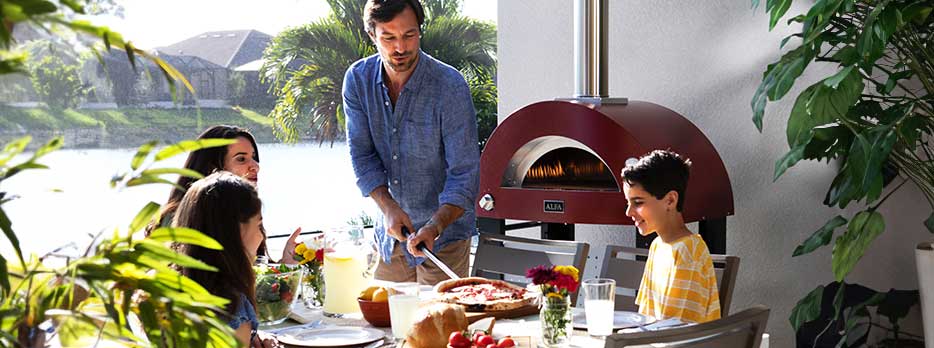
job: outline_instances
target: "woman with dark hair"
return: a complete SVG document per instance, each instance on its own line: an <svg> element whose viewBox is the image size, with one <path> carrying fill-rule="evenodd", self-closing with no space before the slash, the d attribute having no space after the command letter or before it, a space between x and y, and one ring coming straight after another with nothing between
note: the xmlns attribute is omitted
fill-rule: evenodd
<svg viewBox="0 0 934 348"><path fill-rule="evenodd" d="M191 184L189 190L178 202L172 226L195 229L214 239L222 246L224 250L214 250L182 243L178 247L179 252L192 257L216 268L216 272L181 267L181 273L195 281L213 294L230 300L225 310L229 315L228 323L236 332L237 339L248 346L276 346L275 340L257 340L256 335L258 321L256 316L255 275L252 266L256 251L264 237L261 231L261 202L253 185L242 177L221 170Z"/></svg>
<svg viewBox="0 0 934 348"><path fill-rule="evenodd" d="M235 143L221 147L215 147L198 150L191 152L185 162L184 168L193 170L206 176L218 171L227 171L245 179L254 185L258 185L259 159L258 148L255 139L249 131L241 127L226 125L219 125L208 128L197 139L236 139ZM159 226L169 226L181 200L186 192L177 188L173 188L168 199L161 212ZM296 239L301 229L297 229L289 238L283 251L282 263L292 264L297 263L290 255L297 244ZM195 179L182 176L177 180L177 186L188 189ZM260 255L269 256L265 241L265 229L261 229L264 237L256 253Z"/></svg>

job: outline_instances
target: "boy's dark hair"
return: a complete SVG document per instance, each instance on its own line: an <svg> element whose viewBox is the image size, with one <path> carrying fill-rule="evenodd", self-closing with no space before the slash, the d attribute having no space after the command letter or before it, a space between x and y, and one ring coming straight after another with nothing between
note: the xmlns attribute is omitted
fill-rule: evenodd
<svg viewBox="0 0 934 348"><path fill-rule="evenodd" d="M683 158L676 153L666 150L655 150L640 158L636 163L628 165L623 169L621 175L624 181L630 185L637 184L658 199L662 199L670 190L678 193L677 211L682 212L685 199L685 193L689 177L691 161Z"/></svg>
<svg viewBox="0 0 934 348"><path fill-rule="evenodd" d="M418 0L368 0L364 8L363 15L363 19L366 31L371 34L375 34L375 26L377 22L382 23L389 22L399 14L404 11L407 6L412 8L415 13L418 24L420 28L424 22L424 11L422 6Z"/></svg>

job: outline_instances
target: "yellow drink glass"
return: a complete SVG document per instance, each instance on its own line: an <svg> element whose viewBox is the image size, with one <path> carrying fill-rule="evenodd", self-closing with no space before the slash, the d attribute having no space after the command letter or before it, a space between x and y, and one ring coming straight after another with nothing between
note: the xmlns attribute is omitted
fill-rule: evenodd
<svg viewBox="0 0 934 348"><path fill-rule="evenodd" d="M326 316L335 317L340 317L346 314L356 313L360 311L357 299L358 294L365 289L373 277L373 271L378 261L378 255L374 244L369 238L365 238L361 227L360 228L336 229L325 235L328 246L324 255L323 269L325 293L323 311Z"/></svg>

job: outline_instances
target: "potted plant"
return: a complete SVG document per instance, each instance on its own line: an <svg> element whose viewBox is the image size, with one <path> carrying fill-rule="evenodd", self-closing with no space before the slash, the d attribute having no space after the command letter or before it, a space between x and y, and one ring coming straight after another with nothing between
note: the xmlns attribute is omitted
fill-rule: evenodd
<svg viewBox="0 0 934 348"><path fill-rule="evenodd" d="M885 220L877 208L906 183L911 182L923 193L929 206L934 207L934 150L930 142L934 123L934 49L931 45L934 20L931 1L886 1L816 0L806 13L789 18L788 24L800 25L801 30L784 39L779 46L791 45L778 61L768 66L751 102L754 123L761 132L766 103L783 99L810 63L834 64L838 70L800 92L787 119L786 134L790 150L775 163L774 179L801 160L824 160L837 163L837 174L830 186L823 202L826 206L844 208L851 204L860 204L861 210L852 216L835 215L795 249L793 256L806 254L830 243L837 231L841 230L834 241L831 263L835 281L842 283L872 243L885 229ZM857 338L865 336L874 323L865 308L872 304L858 304L850 310L844 310L842 304L846 286L836 286L832 298L834 304L831 325L842 324L841 344L853 343ZM789 318L795 330L819 316L824 290L832 287L819 286L798 303ZM770 30L784 17L793 0L766 0L765 7L770 16ZM917 226L934 232L934 212L924 221ZM875 305L883 300L873 295ZM928 326L934 319L927 316Z"/></svg>

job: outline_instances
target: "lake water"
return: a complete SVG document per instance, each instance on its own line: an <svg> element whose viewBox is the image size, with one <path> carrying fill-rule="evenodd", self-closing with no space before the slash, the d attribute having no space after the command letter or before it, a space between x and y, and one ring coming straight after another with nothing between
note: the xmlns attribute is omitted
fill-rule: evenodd
<svg viewBox="0 0 934 348"><path fill-rule="evenodd" d="M21 196L16 200L3 205L12 222L24 253L42 254L74 241L82 252L91 240L89 236L107 228L106 238L111 236L112 226L127 226L139 210L150 200L163 205L171 189L168 185L150 185L128 188L119 193L109 187L109 180L113 175L127 170L135 149L72 149L53 152L39 162L49 166L50 170L33 170L21 173L2 183L2 191ZM264 223L270 235L291 233L297 226L307 230L317 230L340 225L364 211L374 217L377 209L371 199L362 197L355 184L347 146L343 143L335 143L333 147L327 145L307 144L288 145L278 144L259 144L261 167L258 184L263 206ZM186 155L182 154L161 163L156 167L182 167ZM269 246L273 255L280 255L285 238L271 240ZM12 256L12 248L4 237L0 237L0 251L6 257Z"/></svg>

